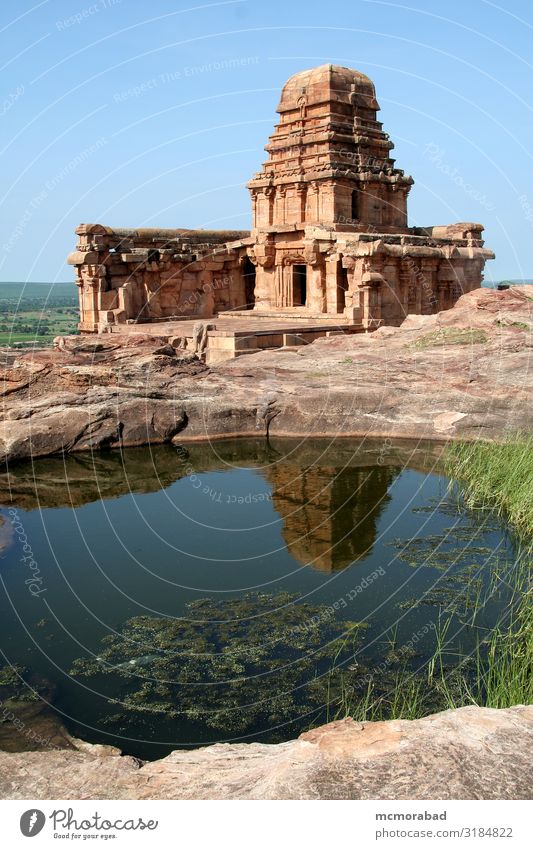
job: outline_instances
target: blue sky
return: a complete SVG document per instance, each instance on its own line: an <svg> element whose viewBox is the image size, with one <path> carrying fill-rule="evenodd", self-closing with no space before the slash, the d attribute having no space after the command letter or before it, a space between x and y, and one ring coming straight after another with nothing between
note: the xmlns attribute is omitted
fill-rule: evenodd
<svg viewBox="0 0 533 849"><path fill-rule="evenodd" d="M158 0L24 0L3 4L0 13L1 74L0 121L0 280L73 280L64 260L75 244L74 228L82 221L117 226L249 228L250 204L245 184L266 158L263 148L274 125L281 84L294 72L330 61L362 70L375 81L384 126L394 142L397 164L416 179L410 197L410 224L423 225L473 220L484 223L486 243L497 252L497 260L487 265L486 279L533 277L532 63L533 9L527 0L450 0L446 2L355 0L292 2L249 0L209 2Z"/></svg>

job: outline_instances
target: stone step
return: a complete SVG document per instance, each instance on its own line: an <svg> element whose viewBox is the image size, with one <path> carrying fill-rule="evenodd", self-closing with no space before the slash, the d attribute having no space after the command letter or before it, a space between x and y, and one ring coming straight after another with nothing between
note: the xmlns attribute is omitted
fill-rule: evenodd
<svg viewBox="0 0 533 849"><path fill-rule="evenodd" d="M305 321L313 323L321 323L345 325L350 325L352 322L344 314L330 313L312 313L306 310L298 310L291 307L286 310L268 310L226 311L217 313L219 318L237 318L241 319L245 318L249 321L263 320L290 321Z"/></svg>

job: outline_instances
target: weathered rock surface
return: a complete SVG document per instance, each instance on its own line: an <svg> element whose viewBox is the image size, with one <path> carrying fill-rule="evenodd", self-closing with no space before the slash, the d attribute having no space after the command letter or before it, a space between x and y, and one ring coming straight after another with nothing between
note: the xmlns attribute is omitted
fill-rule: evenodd
<svg viewBox="0 0 533 849"><path fill-rule="evenodd" d="M531 429L533 325L533 286L522 286L499 292L481 288L462 297L453 309L434 315L409 317L400 328L385 327L372 334L330 337L304 347L248 355L209 369L199 359L171 347L167 338L146 335L67 337L58 342L58 350L21 353L10 351L3 354L3 419L0 425L0 458L12 460L61 452L235 435L341 435L438 439L459 438L498 438L508 431Z"/></svg>
<svg viewBox="0 0 533 849"><path fill-rule="evenodd" d="M92 450L123 445L137 445L169 441L186 423L183 407L175 398L176 383L186 377L190 385L197 376L207 373L206 367L195 357L168 346L166 338L138 334L119 340L109 337L72 337L60 338L56 349L15 355L11 352L6 353L3 377L3 420L0 424L0 455L10 459L41 456L66 451Z"/></svg>
<svg viewBox="0 0 533 849"><path fill-rule="evenodd" d="M161 760L144 764L131 757L121 756L115 748L79 743L79 750L60 749L44 752L0 753L0 797L12 799L428 799L522 799L530 797L533 775L533 706L498 710L470 707L445 712L414 721L396 721L359 724L348 718L303 734L296 740L280 744L219 744L192 751L177 750Z"/></svg>

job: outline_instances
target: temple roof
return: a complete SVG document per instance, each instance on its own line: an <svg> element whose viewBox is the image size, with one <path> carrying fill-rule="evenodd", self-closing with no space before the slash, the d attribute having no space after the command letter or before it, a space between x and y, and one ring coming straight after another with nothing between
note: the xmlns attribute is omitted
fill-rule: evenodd
<svg viewBox="0 0 533 849"><path fill-rule="evenodd" d="M359 71L342 66L330 64L326 64L300 72L290 77L283 87L277 111L284 112L298 107L300 98L305 97L307 104L331 101L338 101L351 103L354 94L365 97L367 107L373 109L379 109L375 94L374 84L366 75Z"/></svg>

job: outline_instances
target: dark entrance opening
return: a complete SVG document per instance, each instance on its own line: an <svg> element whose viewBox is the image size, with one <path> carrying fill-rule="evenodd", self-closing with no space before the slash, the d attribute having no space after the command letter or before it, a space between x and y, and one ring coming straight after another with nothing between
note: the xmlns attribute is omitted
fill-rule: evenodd
<svg viewBox="0 0 533 849"><path fill-rule="evenodd" d="M307 298L307 270L306 265L295 265L293 271L293 306L305 306Z"/></svg>
<svg viewBox="0 0 533 849"><path fill-rule="evenodd" d="M351 200L351 216L353 222L359 219L359 193L357 189L352 191Z"/></svg>
<svg viewBox="0 0 533 849"><path fill-rule="evenodd" d="M247 255L243 264L244 290L245 309L253 309L255 302L255 294L256 272L255 267Z"/></svg>
<svg viewBox="0 0 533 849"><path fill-rule="evenodd" d="M347 269L341 266L337 286L337 312L342 313L346 305L346 293L348 290L348 274Z"/></svg>

